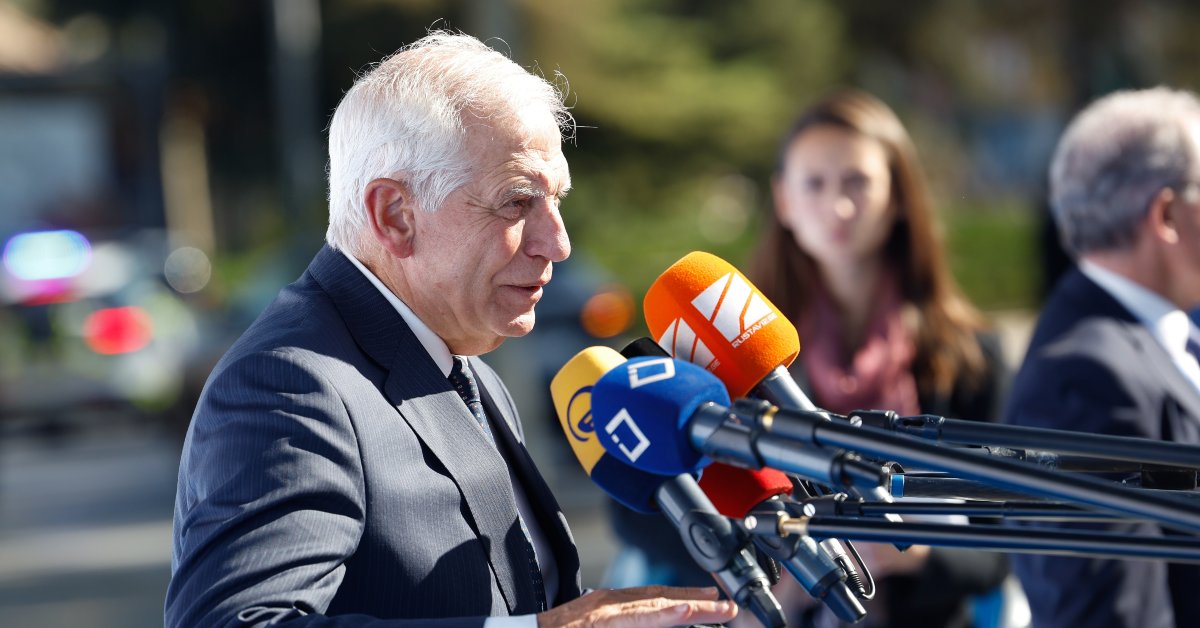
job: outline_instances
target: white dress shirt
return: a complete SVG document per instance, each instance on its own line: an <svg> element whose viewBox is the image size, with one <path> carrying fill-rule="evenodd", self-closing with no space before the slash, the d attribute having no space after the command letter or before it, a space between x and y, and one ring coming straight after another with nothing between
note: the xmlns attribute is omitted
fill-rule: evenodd
<svg viewBox="0 0 1200 628"><path fill-rule="evenodd" d="M1187 314L1158 294L1123 276L1085 260L1080 263L1080 270L1133 314L1152 334L1168 353L1177 367L1200 392L1200 364L1187 350L1189 335L1196 332Z"/></svg>
<svg viewBox="0 0 1200 628"><path fill-rule="evenodd" d="M419 319L416 314L369 270L353 256L342 252L380 292L396 310L440 369L444 376L448 377L453 366L453 357L444 341ZM557 592L558 577L557 566L551 547L537 520L521 485L510 465L509 473L519 513L532 539L539 567L542 573L547 601L553 601ZM507 617L490 617L485 621L484 628L537 628L536 615Z"/></svg>

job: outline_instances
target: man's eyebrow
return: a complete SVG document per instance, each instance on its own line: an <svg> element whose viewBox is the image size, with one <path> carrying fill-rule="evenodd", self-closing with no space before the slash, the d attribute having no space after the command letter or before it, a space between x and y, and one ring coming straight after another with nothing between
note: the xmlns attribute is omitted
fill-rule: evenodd
<svg viewBox="0 0 1200 628"><path fill-rule="evenodd" d="M526 196L538 198L547 196L547 192L545 188L528 182L523 182L514 185L508 189L508 195L513 196ZM571 189L571 185L569 182L557 191L556 197L560 199L565 198Z"/></svg>

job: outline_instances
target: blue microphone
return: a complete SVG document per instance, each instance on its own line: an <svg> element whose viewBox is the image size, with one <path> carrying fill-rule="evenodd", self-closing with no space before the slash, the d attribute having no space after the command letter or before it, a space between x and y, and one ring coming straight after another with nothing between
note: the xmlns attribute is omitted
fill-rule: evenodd
<svg viewBox="0 0 1200 628"><path fill-rule="evenodd" d="M771 422L753 423L743 420L743 406L750 404L755 412L761 409L754 403L741 400L731 405L724 383L702 367L681 360L662 357L637 357L615 366L598 379L591 391L592 422L597 439L610 456L641 470L659 475L694 474L712 462L709 453L728 465L755 469L769 467L860 494L876 496L889 484L888 471L879 465L869 464L850 451L826 449L762 429Z"/></svg>
<svg viewBox="0 0 1200 628"><path fill-rule="evenodd" d="M662 475L693 473L707 466L712 461L696 448L684 434L688 421L701 405L712 402L725 406L731 405L724 383L704 369L688 362L666 357L636 357L610 370L596 382L592 396L593 422L601 444L611 455L641 470Z"/></svg>

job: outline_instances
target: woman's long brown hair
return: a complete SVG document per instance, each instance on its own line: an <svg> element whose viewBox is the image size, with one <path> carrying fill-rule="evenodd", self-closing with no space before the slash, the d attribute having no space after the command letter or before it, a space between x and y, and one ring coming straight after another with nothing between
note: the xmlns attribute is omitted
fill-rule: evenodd
<svg viewBox="0 0 1200 628"><path fill-rule="evenodd" d="M845 89L832 93L808 108L793 125L780 144L775 177L782 177L787 151L796 138L813 127L829 125L847 129L878 141L886 151L892 182L891 197L897 210L895 224L885 246L885 265L900 271L902 297L914 313L916 353L913 368L919 389L949 396L957 379L978 385L987 368L975 333L986 326L982 315L961 293L947 267L934 217L932 203L914 145L895 113L876 97L857 90ZM816 261L799 247L792 232L780 222L775 212L768 213L762 242L748 264L748 277L793 321L799 321L811 300L815 283L821 281Z"/></svg>

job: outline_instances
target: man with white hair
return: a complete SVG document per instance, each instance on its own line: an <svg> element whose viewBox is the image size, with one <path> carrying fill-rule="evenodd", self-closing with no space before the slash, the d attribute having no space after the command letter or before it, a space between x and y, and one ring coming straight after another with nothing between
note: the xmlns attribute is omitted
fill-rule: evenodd
<svg viewBox="0 0 1200 628"><path fill-rule="evenodd" d="M1015 380L1004 417L1014 424L1200 444L1200 336L1185 311L1200 304L1200 102L1192 93L1158 88L1115 93L1096 101L1077 116L1061 139L1051 166L1051 207L1066 248L1080 265L1061 280L1045 304L1023 364ZM1126 626L1132 628L1200 626L1200 569L1192 565L1012 554L1011 562L1027 593L1036 627ZM1085 527L1129 534L1158 535L1164 532L1155 524L1126 522Z"/></svg>
<svg viewBox="0 0 1200 628"><path fill-rule="evenodd" d="M568 257L571 248L558 209L571 181L560 143L571 120L555 87L469 36L435 32L378 64L358 80L339 104L330 127L328 242L301 277L282 292L215 367L195 412L181 459L174 523L172 574L165 611L167 627L271 625L404 627L457 626L663 626L730 619L737 609L714 590L654 587L580 594L579 557L562 513L524 448L515 406L502 382L477 356L533 329L535 307L556 263Z"/></svg>

